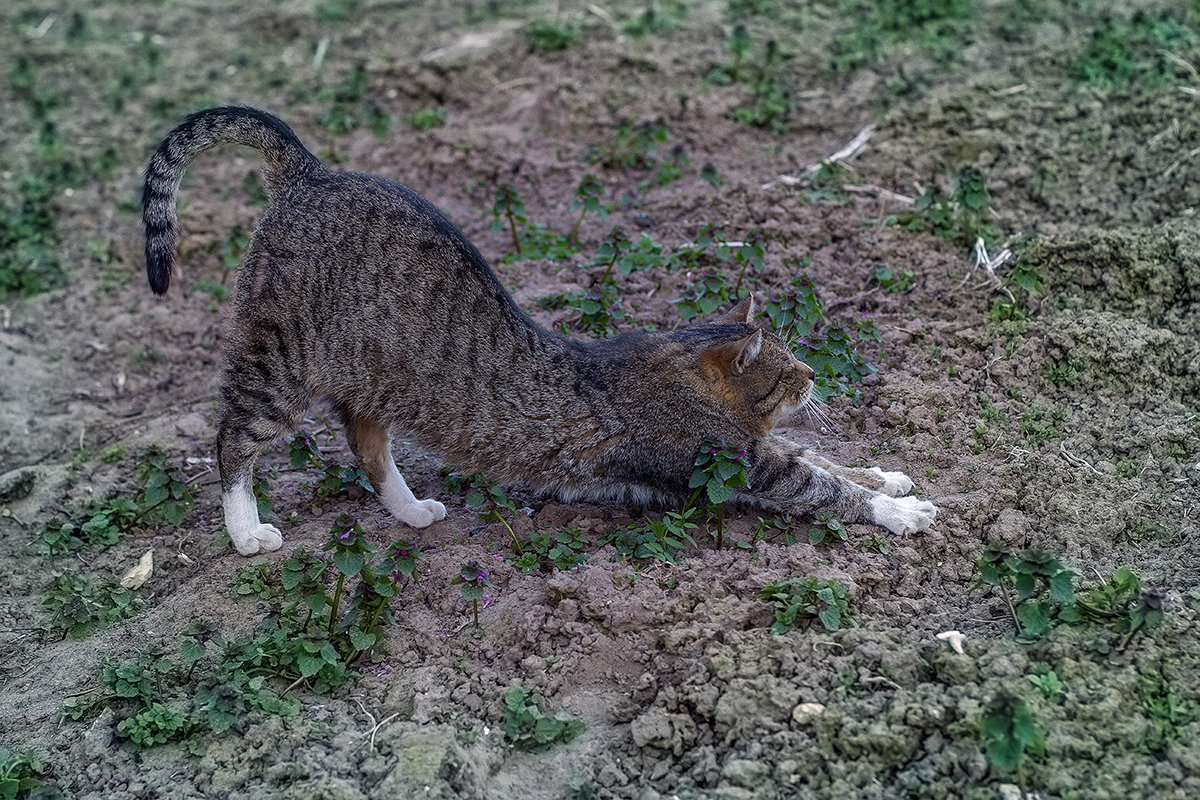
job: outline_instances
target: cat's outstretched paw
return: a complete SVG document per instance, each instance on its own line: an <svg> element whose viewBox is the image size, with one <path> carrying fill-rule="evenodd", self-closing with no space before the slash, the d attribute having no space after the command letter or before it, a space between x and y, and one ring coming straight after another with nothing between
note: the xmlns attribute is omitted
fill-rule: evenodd
<svg viewBox="0 0 1200 800"><path fill-rule="evenodd" d="M446 515L446 510L444 504L432 499L426 499L413 502L393 512L397 519L406 524L418 529L427 527L436 521L444 519Z"/></svg>
<svg viewBox="0 0 1200 800"><path fill-rule="evenodd" d="M879 491L889 496L896 497L906 495L912 490L914 483L905 473L897 471L885 471L877 467L872 467L871 470L884 482Z"/></svg>
<svg viewBox="0 0 1200 800"><path fill-rule="evenodd" d="M870 502L873 515L873 522L886 528L894 534L906 534L924 531L932 525L938 511L933 503L913 497L892 497L880 495L873 498Z"/></svg>
<svg viewBox="0 0 1200 800"><path fill-rule="evenodd" d="M281 547L283 541L281 533L275 526L267 524L260 524L238 531L229 530L232 542L239 553L245 556L275 551Z"/></svg>

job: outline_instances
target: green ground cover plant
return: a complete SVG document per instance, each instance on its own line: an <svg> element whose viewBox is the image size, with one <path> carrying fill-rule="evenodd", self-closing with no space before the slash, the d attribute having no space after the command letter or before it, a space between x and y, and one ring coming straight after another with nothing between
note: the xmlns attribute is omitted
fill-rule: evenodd
<svg viewBox="0 0 1200 800"><path fill-rule="evenodd" d="M570 743L584 730L583 721L563 709L550 713L545 708L545 699L538 691L518 684L507 691L504 696L505 718L503 728L506 740L516 748L536 753L559 743Z"/></svg>
<svg viewBox="0 0 1200 800"><path fill-rule="evenodd" d="M838 580L806 576L768 584L759 592L758 599L770 602L773 606L775 619L771 627L773 633L782 634L803 623L816 619L827 631L836 631L852 623L849 607L850 596L847 587Z"/></svg>

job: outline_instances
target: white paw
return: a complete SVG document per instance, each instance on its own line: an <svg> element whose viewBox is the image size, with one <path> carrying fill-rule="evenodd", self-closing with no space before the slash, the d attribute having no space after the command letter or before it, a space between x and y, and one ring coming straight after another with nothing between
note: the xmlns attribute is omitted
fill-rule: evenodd
<svg viewBox="0 0 1200 800"><path fill-rule="evenodd" d="M870 469L884 482L879 491L894 497L905 495L912 490L914 483L904 472L895 471L887 472L878 467L874 467Z"/></svg>
<svg viewBox="0 0 1200 800"><path fill-rule="evenodd" d="M282 544L282 536L280 532L275 526L267 524L259 524L253 527L239 531L229 531L233 544L240 554L247 556L274 551L280 548Z"/></svg>
<svg viewBox="0 0 1200 800"><path fill-rule="evenodd" d="M875 523L884 527L895 534L906 534L924 531L932 525L938 510L931 502L911 497L901 497L897 498L880 495L872 498L870 502Z"/></svg>
<svg viewBox="0 0 1200 800"><path fill-rule="evenodd" d="M427 527L435 521L444 519L446 515L445 505L435 500L427 499L420 501L415 501L393 511L395 517L404 523L418 529Z"/></svg>
<svg viewBox="0 0 1200 800"><path fill-rule="evenodd" d="M446 515L446 507L442 503L431 498L419 501L425 508L431 512L433 521L439 521L445 519Z"/></svg>

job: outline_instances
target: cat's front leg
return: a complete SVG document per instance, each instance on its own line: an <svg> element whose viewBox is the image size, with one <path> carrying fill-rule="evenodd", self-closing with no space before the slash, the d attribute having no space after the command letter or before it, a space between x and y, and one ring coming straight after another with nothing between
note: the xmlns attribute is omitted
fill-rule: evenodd
<svg viewBox="0 0 1200 800"><path fill-rule="evenodd" d="M897 471L885 471L878 467L869 468L882 482L878 490L884 494L894 497L906 495L912 490L914 483L905 473Z"/></svg>
<svg viewBox="0 0 1200 800"><path fill-rule="evenodd" d="M932 525L937 513L937 508L932 502L912 497L894 497L883 494L878 494L870 500L873 523L884 527L895 534L906 534L924 531Z"/></svg>
<svg viewBox="0 0 1200 800"><path fill-rule="evenodd" d="M912 497L892 497L886 490L901 492L911 489L912 482L901 473L886 473L880 470L854 470L878 479L880 491L861 485L850 477L839 473L846 469L799 453L792 443L772 438L759 443L751 449L750 491L746 494L771 504L776 504L788 513L800 516L818 513L828 513L848 523L866 523L879 525L896 534L914 533L929 529L938 511L932 502Z"/></svg>
<svg viewBox="0 0 1200 800"><path fill-rule="evenodd" d="M813 450L802 450L802 458L809 463L846 478L858 484L894 497L906 495L912 490L914 483L905 473L897 471L885 471L878 467L862 468L845 467L829 461Z"/></svg>

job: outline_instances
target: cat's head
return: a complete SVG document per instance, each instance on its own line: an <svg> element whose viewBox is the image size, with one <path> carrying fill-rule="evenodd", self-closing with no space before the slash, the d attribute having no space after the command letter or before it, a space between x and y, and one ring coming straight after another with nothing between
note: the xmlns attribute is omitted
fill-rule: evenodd
<svg viewBox="0 0 1200 800"><path fill-rule="evenodd" d="M710 392L718 398L733 421L754 435L764 436L786 416L810 401L814 371L795 357L786 342L773 333L754 325L755 304L752 296L747 296L722 317L702 323L693 329L707 329L712 338L704 346L700 354L701 376Z"/></svg>

